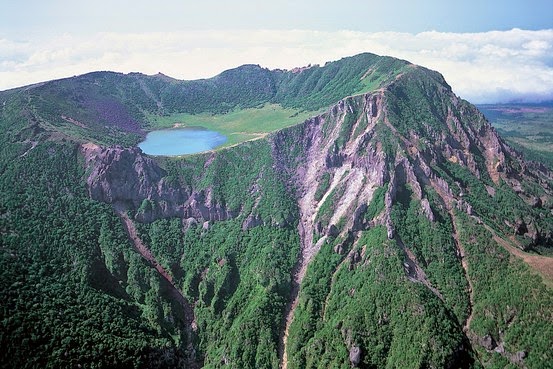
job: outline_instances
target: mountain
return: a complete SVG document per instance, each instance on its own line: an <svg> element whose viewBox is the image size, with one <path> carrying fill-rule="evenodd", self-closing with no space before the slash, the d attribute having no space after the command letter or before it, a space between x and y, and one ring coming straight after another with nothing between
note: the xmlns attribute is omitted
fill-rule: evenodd
<svg viewBox="0 0 553 369"><path fill-rule="evenodd" d="M474 106L456 96L439 73L392 58L363 54L320 66L272 71L248 64L205 81L176 81L165 76L100 72L1 92L0 187L2 367L283 368L369 368L548 367L553 338L552 173L541 164L526 161L509 147ZM134 146L162 120L174 123L184 114L225 116L237 112L263 111L267 104L291 113L292 120L309 111L312 117L274 129L260 122L256 130L268 133L260 138L210 152L181 157L150 157Z"/></svg>

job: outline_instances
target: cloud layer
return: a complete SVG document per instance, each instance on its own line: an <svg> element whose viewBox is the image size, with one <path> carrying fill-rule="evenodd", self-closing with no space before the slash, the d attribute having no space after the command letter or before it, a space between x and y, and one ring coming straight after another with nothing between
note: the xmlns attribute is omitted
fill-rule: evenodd
<svg viewBox="0 0 553 369"><path fill-rule="evenodd" d="M270 68L289 68L334 60L366 51L401 58L441 72L457 94L474 103L522 100L553 100L553 30L530 31L514 29L509 31L497 31L481 33L453 33L427 32L415 34L391 32L371 33L344 31L325 32L300 30L216 31L205 31L145 33L101 33L91 36L65 35L44 40L38 37L27 40L0 39L0 90L16 87L32 83L99 70L110 70L124 72L163 73L179 79L195 79L213 76L224 70L248 63L258 64Z"/></svg>

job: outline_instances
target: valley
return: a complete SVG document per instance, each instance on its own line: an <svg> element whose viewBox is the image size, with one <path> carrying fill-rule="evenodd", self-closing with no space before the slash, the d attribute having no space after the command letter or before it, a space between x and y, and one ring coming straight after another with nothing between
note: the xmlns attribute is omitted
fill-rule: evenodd
<svg viewBox="0 0 553 369"><path fill-rule="evenodd" d="M203 113L199 114L179 113L166 116L152 115L148 116L149 128L154 129L190 127L201 127L210 130L216 131L227 137L227 141L222 146L232 146L248 140L262 138L267 134L303 121L311 116L317 113L313 111L301 111L297 109L289 108L285 108L276 104L266 104L255 108L238 109L222 114L217 114Z"/></svg>

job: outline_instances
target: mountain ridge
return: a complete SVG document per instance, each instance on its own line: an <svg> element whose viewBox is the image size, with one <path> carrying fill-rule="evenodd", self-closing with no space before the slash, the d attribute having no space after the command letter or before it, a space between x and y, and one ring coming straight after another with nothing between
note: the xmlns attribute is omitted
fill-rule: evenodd
<svg viewBox="0 0 553 369"><path fill-rule="evenodd" d="M63 122L62 115L78 122L84 122L83 127L65 126L64 130L75 129L76 133L103 143L99 131L112 141L104 144L120 143L129 146L135 145L145 135L145 131L151 124L147 115L153 114L164 115L176 113L200 113L223 114L237 108L253 108L265 103L276 103L299 111L304 110L315 111L364 88L363 83L377 83L391 73L395 73L396 63L404 66L406 62L366 53L329 63L322 67L315 66L299 73L279 70L270 70L252 65L242 66L224 72L212 78L192 81L171 80L134 73L126 74L111 72L93 72L79 76L57 80L11 90L0 94L21 95L22 104L35 103L42 116L35 118L52 122L60 126ZM367 75L367 70L371 65L374 71ZM91 133L97 137L89 137Z"/></svg>

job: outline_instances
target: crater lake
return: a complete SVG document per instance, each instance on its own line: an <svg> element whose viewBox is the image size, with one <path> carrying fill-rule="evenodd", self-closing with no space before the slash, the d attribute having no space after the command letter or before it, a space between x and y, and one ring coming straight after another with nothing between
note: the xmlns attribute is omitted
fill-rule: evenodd
<svg viewBox="0 0 553 369"><path fill-rule="evenodd" d="M137 146L145 153L151 155L176 156L181 155L197 153L213 149L223 144L227 141L227 137L218 132L209 130L199 127L184 128L160 130L153 131L148 133L145 140Z"/></svg>

